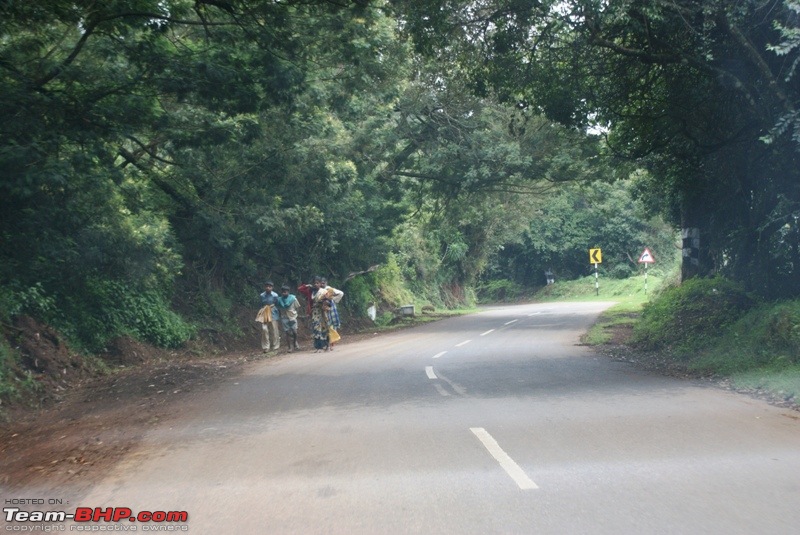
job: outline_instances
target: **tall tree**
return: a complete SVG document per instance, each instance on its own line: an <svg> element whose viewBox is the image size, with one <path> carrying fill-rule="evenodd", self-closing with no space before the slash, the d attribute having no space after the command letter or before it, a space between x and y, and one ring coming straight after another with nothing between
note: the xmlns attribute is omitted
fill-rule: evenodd
<svg viewBox="0 0 800 535"><path fill-rule="evenodd" d="M220 284L254 275L273 249L258 238L287 227L286 240L313 228L322 210L310 208L302 223L292 225L306 205L325 205L325 195L349 181L346 158L324 163L322 153L314 161L296 162L302 152L290 154L264 140L292 145L312 135L315 140L335 137L335 133L290 128L291 137L275 125L301 123L303 115L318 120L326 114L297 107L346 107L350 92L362 91L395 68L389 24L381 11L365 2L128 0L95 3L56 0L42 3L4 2L0 8L0 140L0 213L0 286L26 288L38 283L63 303L79 303L101 279L118 281L134 292L154 291L168 299L174 276L199 274ZM323 191L306 181L298 190L320 192L322 199L292 199L287 205L273 192L290 189L294 178L309 178L314 163L327 172L313 179L329 188ZM304 168L304 174L290 176L280 170ZM347 208L332 202L344 219ZM101 306L90 312L100 318L105 313ZM310 99L320 88L328 94ZM312 154L313 142L303 149Z"/></svg>
<svg viewBox="0 0 800 535"><path fill-rule="evenodd" d="M451 294L460 294L458 289L472 286L502 245L515 241L527 228L536 199L551 197L561 184L606 179L612 176L602 161L600 140L542 117L533 110L499 103L490 97L477 96L467 88L454 65L455 74L441 64L420 61L414 78L396 104L392 129L383 136L383 147L390 147L383 166L376 169L379 180L402 185L417 208L415 224L405 224L397 236L402 248L398 257L410 276L453 290Z"/></svg>
<svg viewBox="0 0 800 535"><path fill-rule="evenodd" d="M636 187L645 177L638 172L633 179L616 181L612 183L570 184L560 188L545 199L536 199L528 213L519 215L526 223L525 231L506 243L486 274L488 278L505 278L522 285L539 286L545 284L544 271L551 270L561 279L572 279L590 274L591 270L588 254L588 248L602 248L604 273L614 277L626 277L636 273L638 256L646 246L659 258L659 265L671 265L675 255L675 232L658 217L653 214L643 202L634 200Z"/></svg>
<svg viewBox="0 0 800 535"><path fill-rule="evenodd" d="M797 18L793 3L780 0L731 2L715 1L613 0L607 3L590 0L527 2L493 0L482 2L397 2L422 50L462 60L477 92L492 90L505 99L541 110L550 117L569 125L610 127L609 147L625 157L637 159L651 169L654 181L651 190L664 192L664 211L687 234L685 276L723 270L764 294L800 293L800 269L784 252L795 234L798 197L797 154L788 129L773 128L781 117L793 117L800 97L797 77L787 77L800 51L791 45L783 48L784 56L775 55L768 47L790 39L775 28L796 28ZM700 245L699 256L689 252L697 239Z"/></svg>

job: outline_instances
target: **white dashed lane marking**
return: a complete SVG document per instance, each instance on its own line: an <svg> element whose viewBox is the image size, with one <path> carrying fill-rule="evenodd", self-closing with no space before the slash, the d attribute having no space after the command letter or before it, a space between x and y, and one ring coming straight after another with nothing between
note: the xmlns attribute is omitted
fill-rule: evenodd
<svg viewBox="0 0 800 535"><path fill-rule="evenodd" d="M446 397L451 395L450 394L442 385L438 383L434 383L434 386L441 395Z"/></svg>
<svg viewBox="0 0 800 535"><path fill-rule="evenodd" d="M511 478L516 482L520 489L525 490L538 489L539 487L534 483L508 454L503 450L492 436L483 428L471 428L471 430Z"/></svg>

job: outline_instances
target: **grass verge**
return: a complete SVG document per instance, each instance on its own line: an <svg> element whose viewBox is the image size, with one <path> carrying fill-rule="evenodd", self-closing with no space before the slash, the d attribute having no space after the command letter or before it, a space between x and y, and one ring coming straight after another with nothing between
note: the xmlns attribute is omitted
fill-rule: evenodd
<svg viewBox="0 0 800 535"><path fill-rule="evenodd" d="M636 295L620 295L617 304L605 311L593 326L582 338L583 343L594 346L606 353L664 372L680 376L711 378L732 389L753 394L785 406L800 407L800 300L765 303L745 297L740 288L720 279L705 279L654 292L649 300ZM577 281L556 292L566 297L558 300L584 299L580 294L586 284Z"/></svg>
<svg viewBox="0 0 800 535"><path fill-rule="evenodd" d="M623 302L617 304L603 312L595 323L581 338L582 343L593 346L607 344L617 343L621 342L629 336L640 315L642 303Z"/></svg>

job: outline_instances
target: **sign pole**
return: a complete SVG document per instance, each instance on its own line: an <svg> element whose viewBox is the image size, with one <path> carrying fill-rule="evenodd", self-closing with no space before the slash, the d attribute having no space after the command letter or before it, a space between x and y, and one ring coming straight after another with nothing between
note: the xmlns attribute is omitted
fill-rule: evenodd
<svg viewBox="0 0 800 535"><path fill-rule="evenodd" d="M599 287L598 276L599 278L598 269L598 264L602 262L602 250L599 248L589 249L590 264L594 263L595 275L595 283L596 295L600 296L599 295Z"/></svg>
<svg viewBox="0 0 800 535"><path fill-rule="evenodd" d="M640 256L638 261L640 264L643 263L645 264L644 280L644 290L646 296L648 292L648 265L651 263L655 263L655 259L649 248L645 248L644 252Z"/></svg>
<svg viewBox="0 0 800 535"><path fill-rule="evenodd" d="M595 279L596 295L599 296L599 290L598 271L598 263L594 263L595 271Z"/></svg>

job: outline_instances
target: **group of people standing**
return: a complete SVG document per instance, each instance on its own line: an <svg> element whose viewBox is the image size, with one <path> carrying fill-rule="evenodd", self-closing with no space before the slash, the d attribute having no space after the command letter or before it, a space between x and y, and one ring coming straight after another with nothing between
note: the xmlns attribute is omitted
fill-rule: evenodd
<svg viewBox="0 0 800 535"><path fill-rule="evenodd" d="M279 295L273 291L273 283L269 280L265 284L265 291L260 294L261 307L256 317L256 322L262 323L261 340L262 349L266 352L280 349L280 334L278 326L279 321L287 340L289 352L300 349L297 339L298 331L298 313L302 306L296 296L290 292L289 286L283 285ZM332 350L335 343L341 339L338 332L341 326L337 305L344 296L343 292L328 285L325 277L315 276L310 284L301 284L296 290L306 298L306 316L309 320L315 352Z"/></svg>

